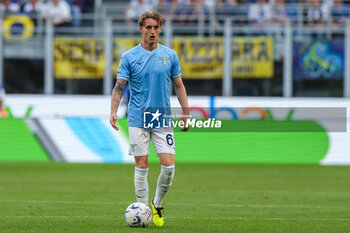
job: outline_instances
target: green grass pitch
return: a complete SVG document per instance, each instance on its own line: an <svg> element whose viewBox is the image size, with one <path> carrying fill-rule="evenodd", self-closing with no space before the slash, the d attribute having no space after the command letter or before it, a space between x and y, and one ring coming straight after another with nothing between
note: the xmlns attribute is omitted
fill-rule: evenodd
<svg viewBox="0 0 350 233"><path fill-rule="evenodd" d="M341 233L350 232L350 167L325 167L313 165L264 165L202 164L177 164L175 178L172 187L163 203L166 211L166 222L164 228L157 228L152 224L146 229L129 228L124 221L124 212L129 203L135 202L133 191L133 165L103 164L74 164L44 162L40 163L0 163L0 233L12 232L41 233L55 232L59 233L126 232L228 232L251 233L319 233L324 232ZM154 193L160 165L154 163L150 165L149 179L151 199Z"/></svg>

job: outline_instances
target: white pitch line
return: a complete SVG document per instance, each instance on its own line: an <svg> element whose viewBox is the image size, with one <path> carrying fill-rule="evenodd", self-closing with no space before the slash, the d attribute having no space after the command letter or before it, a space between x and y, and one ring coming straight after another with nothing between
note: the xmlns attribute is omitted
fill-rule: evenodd
<svg viewBox="0 0 350 233"><path fill-rule="evenodd" d="M247 220L245 221L254 220L259 220L278 221L322 221L350 221L350 218L284 218L278 217L274 218L254 217L249 217L251 218L245 217L199 217L201 218L219 220ZM185 217L181 216L183 217L166 217L169 218L175 218L180 219L178 218L185 219L195 219L195 217L191 217L187 216Z"/></svg>
<svg viewBox="0 0 350 233"><path fill-rule="evenodd" d="M215 207L230 207L247 208L245 207L252 208L308 208L327 209L349 209L348 207L340 206L329 206L309 205L272 205L266 204L268 205L250 204L206 204L206 206ZM187 203L189 204L183 203L171 203L170 205L174 204L175 205L184 205L195 206L198 204Z"/></svg>
<svg viewBox="0 0 350 233"><path fill-rule="evenodd" d="M350 192L329 192L315 191L311 191L285 190L198 190L198 192L202 192L203 191L207 193L263 193L282 194L288 194L292 193L305 194L326 195L345 196L350 196ZM183 189L175 189L171 192L189 192L189 190Z"/></svg>
<svg viewBox="0 0 350 233"><path fill-rule="evenodd" d="M112 219L114 217L108 216L0 216L0 218L65 218L82 219L106 219L110 218Z"/></svg>
<svg viewBox="0 0 350 233"><path fill-rule="evenodd" d="M259 217L220 217L206 216L202 217L203 216L199 217L202 219L215 220L241 220L248 221L252 220L254 221L258 220L275 221L350 221L350 218L284 218L278 217L274 218L274 217L269 218ZM37 219L44 218L51 219L49 218L55 219L53 218L64 219L68 218L73 219L115 219L118 217L108 216L0 216L0 218L33 218ZM175 219L187 219L189 220L194 219L198 219L195 217L191 217L189 216L183 217L179 216L181 217L168 217L166 218Z"/></svg>
<svg viewBox="0 0 350 233"><path fill-rule="evenodd" d="M123 204L128 204L127 202L123 203L111 202L88 202L70 201L52 201L46 200L48 201L32 200L0 200L0 202L5 203L21 203L40 204L48 203L59 204L64 204L83 205L85 204L90 205L106 205Z"/></svg>
<svg viewBox="0 0 350 233"><path fill-rule="evenodd" d="M255 204L229 204L231 203L225 204L219 203L215 204L215 203L210 204L200 203L167 203L167 205L176 206L195 206L218 207L226 207L249 208L300 208L304 209L305 208L328 209L350 209L349 207L341 206L330 206L310 205L277 205L267 204L263 205ZM84 205L127 205L131 203L127 202L88 202L70 201L66 201L32 200L0 200L0 202L5 203L16 203L43 204L47 203L58 204L63 204Z"/></svg>

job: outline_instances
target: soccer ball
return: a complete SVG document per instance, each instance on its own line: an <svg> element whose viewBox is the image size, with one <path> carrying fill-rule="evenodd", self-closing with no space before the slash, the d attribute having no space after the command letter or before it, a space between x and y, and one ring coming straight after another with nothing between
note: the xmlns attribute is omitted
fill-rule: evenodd
<svg viewBox="0 0 350 233"><path fill-rule="evenodd" d="M128 206L125 212L125 220L127 224L131 227L147 227L151 221L152 219L152 213L149 207L143 203L135 202L137 203L133 203Z"/></svg>

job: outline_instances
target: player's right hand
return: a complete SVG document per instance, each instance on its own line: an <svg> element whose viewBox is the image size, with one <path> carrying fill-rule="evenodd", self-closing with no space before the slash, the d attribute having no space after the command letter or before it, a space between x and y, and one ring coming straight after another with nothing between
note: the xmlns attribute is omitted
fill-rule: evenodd
<svg viewBox="0 0 350 233"><path fill-rule="evenodd" d="M117 114L115 113L111 113L110 119L110 123L113 128L118 131L119 129L116 124L117 118Z"/></svg>

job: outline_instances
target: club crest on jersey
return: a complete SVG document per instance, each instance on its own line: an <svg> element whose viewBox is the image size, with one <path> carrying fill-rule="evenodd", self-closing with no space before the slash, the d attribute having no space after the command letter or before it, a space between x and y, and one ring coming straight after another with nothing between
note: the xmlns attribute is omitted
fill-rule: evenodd
<svg viewBox="0 0 350 233"><path fill-rule="evenodd" d="M163 58L161 57L159 58L163 60L163 64L166 65L167 64L167 60L170 58Z"/></svg>

